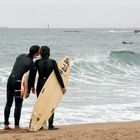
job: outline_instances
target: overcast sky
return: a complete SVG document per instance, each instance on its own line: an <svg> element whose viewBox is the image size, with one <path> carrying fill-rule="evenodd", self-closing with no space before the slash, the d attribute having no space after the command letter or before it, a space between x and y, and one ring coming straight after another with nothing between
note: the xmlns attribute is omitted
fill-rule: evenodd
<svg viewBox="0 0 140 140"><path fill-rule="evenodd" d="M47 27L49 23L49 25L53 28L62 28L73 27L71 28L94 27L128 27L134 28L135 27L140 27L140 0L0 0L0 26L17 27Z"/></svg>

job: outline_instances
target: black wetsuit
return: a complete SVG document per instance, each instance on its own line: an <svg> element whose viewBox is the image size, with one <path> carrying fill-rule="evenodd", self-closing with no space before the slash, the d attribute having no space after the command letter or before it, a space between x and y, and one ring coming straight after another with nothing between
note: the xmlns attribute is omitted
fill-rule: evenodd
<svg viewBox="0 0 140 140"><path fill-rule="evenodd" d="M28 92L30 92L32 86L33 88L34 86L35 75L36 69L35 64L32 59L33 59L30 55L24 54L20 54L16 59L16 61L14 65L11 73L8 79L7 86L7 100L4 112L4 117L5 119L4 124L7 125L9 124L9 118L11 107L12 107L13 99L15 99L15 108L14 113L15 125L18 126L19 124L21 113L21 109L23 100L21 96L21 81L23 74L29 70L30 70L28 84Z"/></svg>
<svg viewBox="0 0 140 140"><path fill-rule="evenodd" d="M38 97L42 88L49 76L52 72L54 69L54 71L59 82L61 87L64 88L64 84L61 76L59 72L59 70L57 64L55 60L49 59L49 57L47 56L41 59L36 61L35 64L39 74L39 77L37 85L37 97ZM48 122L49 124L49 128L53 127L53 123L54 113L53 113Z"/></svg>

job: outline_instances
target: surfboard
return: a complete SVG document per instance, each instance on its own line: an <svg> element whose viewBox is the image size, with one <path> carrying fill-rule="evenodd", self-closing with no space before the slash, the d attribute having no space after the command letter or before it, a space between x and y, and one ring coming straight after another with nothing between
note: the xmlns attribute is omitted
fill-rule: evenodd
<svg viewBox="0 0 140 140"><path fill-rule="evenodd" d="M54 71L53 71L47 80L42 89L40 93L38 98L37 99L33 108L33 109L29 126L29 131L37 131L43 126L44 122L48 120L51 116L61 100L61 99L63 96L63 94L59 83L57 79ZM67 87L68 81L70 74L70 68L69 57L65 56L58 64L58 67L64 83L65 87Z"/></svg>
<svg viewBox="0 0 140 140"><path fill-rule="evenodd" d="M25 73L24 74L22 77L21 84L21 96L24 98L28 98L30 93L28 93L28 83L29 75L29 71L28 71ZM37 72L35 80L35 86L38 80L38 72Z"/></svg>
<svg viewBox="0 0 140 140"><path fill-rule="evenodd" d="M29 96L28 89L28 83L29 75L29 71L28 71L25 73L24 74L22 77L21 84L21 95L23 98L27 98Z"/></svg>

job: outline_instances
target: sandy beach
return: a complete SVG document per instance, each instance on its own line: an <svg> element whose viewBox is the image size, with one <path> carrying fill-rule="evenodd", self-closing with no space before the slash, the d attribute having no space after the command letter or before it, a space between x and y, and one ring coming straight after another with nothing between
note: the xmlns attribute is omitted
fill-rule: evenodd
<svg viewBox="0 0 140 140"><path fill-rule="evenodd" d="M37 132L28 132L27 128L25 128L21 131L9 130L10 131L0 129L0 140L27 140L25 139L32 140L140 140L140 121L135 121L131 122L120 122L106 123L102 123L84 124L74 125L56 126L59 127L59 130L46 130L48 129L41 130Z"/></svg>

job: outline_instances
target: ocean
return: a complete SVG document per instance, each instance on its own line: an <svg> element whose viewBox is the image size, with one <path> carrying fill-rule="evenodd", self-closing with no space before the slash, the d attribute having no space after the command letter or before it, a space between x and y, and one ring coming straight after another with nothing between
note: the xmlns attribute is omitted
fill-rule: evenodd
<svg viewBox="0 0 140 140"><path fill-rule="evenodd" d="M51 58L56 60L58 62L63 56L70 56L71 70L70 78L66 93L61 102L55 111L54 125L60 125L88 123L105 122L127 121L140 120L140 33L134 33L134 29L105 28L73 29L75 28L63 29L24 29L0 28L0 119L0 128L3 128L4 112L3 114L6 100L6 86L8 77L17 56L21 53L28 53L29 47L35 44L40 45L48 45L51 49ZM29 98L24 101L22 109L21 119L20 123L22 127L28 127L33 107L37 96L31 93ZM14 111L14 103L13 105L10 117L10 122L12 126L14 123L13 113Z"/></svg>

